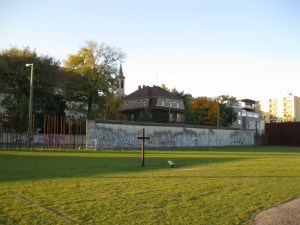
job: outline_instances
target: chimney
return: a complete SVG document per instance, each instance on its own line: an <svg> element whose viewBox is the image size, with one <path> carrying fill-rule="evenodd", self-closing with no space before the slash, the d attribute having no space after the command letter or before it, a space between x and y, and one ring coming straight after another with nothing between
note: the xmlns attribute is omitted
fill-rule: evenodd
<svg viewBox="0 0 300 225"><path fill-rule="evenodd" d="M145 88L145 85L143 85L143 88Z"/></svg>
<svg viewBox="0 0 300 225"><path fill-rule="evenodd" d="M140 84L138 87L138 90L142 89L141 88Z"/></svg>

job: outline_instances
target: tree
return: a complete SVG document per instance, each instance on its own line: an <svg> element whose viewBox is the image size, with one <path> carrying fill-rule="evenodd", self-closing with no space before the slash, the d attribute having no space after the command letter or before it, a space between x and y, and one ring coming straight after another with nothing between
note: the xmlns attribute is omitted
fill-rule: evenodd
<svg viewBox="0 0 300 225"><path fill-rule="evenodd" d="M237 114L234 110L233 106L238 102L236 98L232 96L226 95L222 95L218 97L217 96L216 100L219 104L220 116L220 125L223 126L228 126L232 125L233 122L237 120Z"/></svg>
<svg viewBox="0 0 300 225"><path fill-rule="evenodd" d="M197 124L197 121L196 116L193 110L193 102L191 98L190 100L188 100L185 104L185 122L188 124Z"/></svg>
<svg viewBox="0 0 300 225"><path fill-rule="evenodd" d="M145 108L143 112L142 110L139 114L138 119L137 121L142 122L152 122L152 120L151 113L149 109Z"/></svg>
<svg viewBox="0 0 300 225"><path fill-rule="evenodd" d="M65 85L73 88L64 88L65 95L71 100L77 100L85 102L87 104L88 112L88 117L92 117L93 106L97 104L96 111L104 107L106 103L106 97L112 95L116 87L117 66L125 57L125 53L119 49L106 45L105 43L99 44L93 41L87 41L85 46L81 47L77 53L68 55L68 59L64 63L68 70L73 72L74 76L81 77L70 81ZM76 82L80 78L80 83Z"/></svg>
<svg viewBox="0 0 300 225"><path fill-rule="evenodd" d="M106 98L106 102L105 107L98 115L101 119L102 118L113 120L126 120L126 117L120 110L123 104L123 98L119 96L109 96Z"/></svg>
<svg viewBox="0 0 300 225"><path fill-rule="evenodd" d="M171 92L170 90L165 84L161 84L161 88L166 91Z"/></svg>
<svg viewBox="0 0 300 225"><path fill-rule="evenodd" d="M199 125L206 125L211 126L216 125L217 113L217 105L215 100L211 98L205 97L197 97L190 101L190 103L191 109L194 115L194 121Z"/></svg>
<svg viewBox="0 0 300 225"><path fill-rule="evenodd" d="M57 91L56 79L55 79L58 67L60 62L49 56L45 55L40 56L33 50L28 47L21 49L14 47L6 50L2 50L0 53L0 74L1 92L7 95L2 102L2 104L6 109L6 113L11 115L28 114L28 108L30 84L29 82L30 76L30 68L24 66L28 63L33 63L34 67L33 104L33 113L57 114L60 115L64 114L65 104L62 96Z"/></svg>

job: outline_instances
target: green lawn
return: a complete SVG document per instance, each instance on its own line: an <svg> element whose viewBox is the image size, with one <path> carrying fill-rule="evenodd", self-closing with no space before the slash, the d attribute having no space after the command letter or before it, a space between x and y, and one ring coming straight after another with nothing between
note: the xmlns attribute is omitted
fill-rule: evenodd
<svg viewBox="0 0 300 225"><path fill-rule="evenodd" d="M0 151L0 224L150 224L250 224L252 215L261 210L295 197L300 196L300 148L276 147L228 147L224 148L214 148L171 150L145 150L145 167L141 167L140 151L102 151L94 152L90 151L80 152L71 151L67 152L51 151ZM176 165L175 169L169 168L167 160L173 160Z"/></svg>

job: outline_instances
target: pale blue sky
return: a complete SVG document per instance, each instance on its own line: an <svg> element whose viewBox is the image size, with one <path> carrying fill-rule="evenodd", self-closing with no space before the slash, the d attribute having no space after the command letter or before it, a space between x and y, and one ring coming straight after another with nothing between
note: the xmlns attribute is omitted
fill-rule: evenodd
<svg viewBox="0 0 300 225"><path fill-rule="evenodd" d="M99 43L105 42L109 45L122 48L127 54L123 67L124 74L126 78L126 95L136 90L138 85L160 85L164 83L167 87L182 90L195 96L215 96L225 94L232 95L238 98L251 98L257 100L268 97L273 97L281 91L290 91L300 96L300 1L294 0L149 0L42 0L0 0L0 49L6 49L12 46L22 47L29 46L40 54L47 54L63 61L69 53L74 53L83 45L86 40L93 40Z"/></svg>

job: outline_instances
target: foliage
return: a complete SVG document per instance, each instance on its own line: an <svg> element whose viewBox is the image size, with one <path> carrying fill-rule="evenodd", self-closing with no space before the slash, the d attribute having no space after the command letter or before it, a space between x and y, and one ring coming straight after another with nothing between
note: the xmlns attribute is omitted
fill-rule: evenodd
<svg viewBox="0 0 300 225"><path fill-rule="evenodd" d="M24 114L28 114L28 106L30 85L29 80L31 75L31 71L30 67L25 67L25 64L33 63L34 67L33 92L33 113L39 113L63 115L66 105L61 95L57 92L55 80L54 78L60 63L53 58L48 56L38 56L36 52L28 47L21 49L14 47L11 48L6 50L2 50L0 53L0 82L2 85L2 92L7 94L5 98L2 102L2 104L7 111L7 114L13 115L11 114L19 115L20 113Z"/></svg>
<svg viewBox="0 0 300 225"><path fill-rule="evenodd" d="M77 53L69 55L67 60L64 63L68 70L74 73L73 75L76 79L71 80L65 84L64 91L65 96L70 100L80 100L86 102L88 109L88 117L92 117L93 106L96 112L101 111L107 103L107 98L116 88L117 65L125 58L125 54L119 49L106 45L105 43L99 44L93 41L87 41L85 45L79 49ZM79 79L81 83L77 83ZM72 86L72 89L68 88Z"/></svg>
<svg viewBox="0 0 300 225"><path fill-rule="evenodd" d="M161 84L161 88L166 91L171 92L171 91L165 84Z"/></svg>
<svg viewBox="0 0 300 225"><path fill-rule="evenodd" d="M140 167L140 151L79 151L0 151L0 175L1 185L0 218L1 224L65 224L69 222L58 213L75 220L74 224L175 224L201 224L205 225L218 224L251 224L251 216L261 210L299 196L300 148L291 147L228 147L224 148L187 149L177 150L166 149L145 151L145 167ZM174 161L176 168L171 170L167 162L170 158Z"/></svg>
<svg viewBox="0 0 300 225"><path fill-rule="evenodd" d="M139 114L137 121L142 122L152 122L151 111L149 109L145 108L143 112L142 110Z"/></svg>
<svg viewBox="0 0 300 225"><path fill-rule="evenodd" d="M194 124L196 123L195 118L195 116L193 112L191 107L190 102L193 98L194 97L190 94L183 91L179 92L176 88L173 88L171 91L171 93L175 94L178 97L182 99L183 99L183 101L185 109L185 122L188 124Z"/></svg>
<svg viewBox="0 0 300 225"><path fill-rule="evenodd" d="M216 98L200 97L189 100L187 105L187 109L191 111L188 115L190 116L189 121L192 123L200 125L216 126L219 116L219 126L230 126L237 118L237 114L234 110L232 106L234 106L237 102L236 98L231 96L223 95Z"/></svg>
<svg viewBox="0 0 300 225"><path fill-rule="evenodd" d="M192 100L190 100L186 102L185 107L185 120L187 124L198 124L197 121L196 116L194 112L192 106L193 108L193 104Z"/></svg>
<svg viewBox="0 0 300 225"><path fill-rule="evenodd" d="M112 96L107 96L106 101L105 107L98 115L99 118L103 118L113 120L126 120L126 117L120 110L123 104L123 99L124 98L111 95Z"/></svg>
<svg viewBox="0 0 300 225"><path fill-rule="evenodd" d="M190 101L191 109L192 111L195 116L195 118L196 124L200 125L204 125L211 126L216 125L217 117L217 104L215 100L211 98L205 97L197 97Z"/></svg>
<svg viewBox="0 0 300 225"><path fill-rule="evenodd" d="M232 125L233 122L237 120L237 113L234 111L233 106L238 102L235 97L226 95L222 95L216 98L218 99L215 99L219 102L220 118L220 125L223 126L228 126Z"/></svg>

